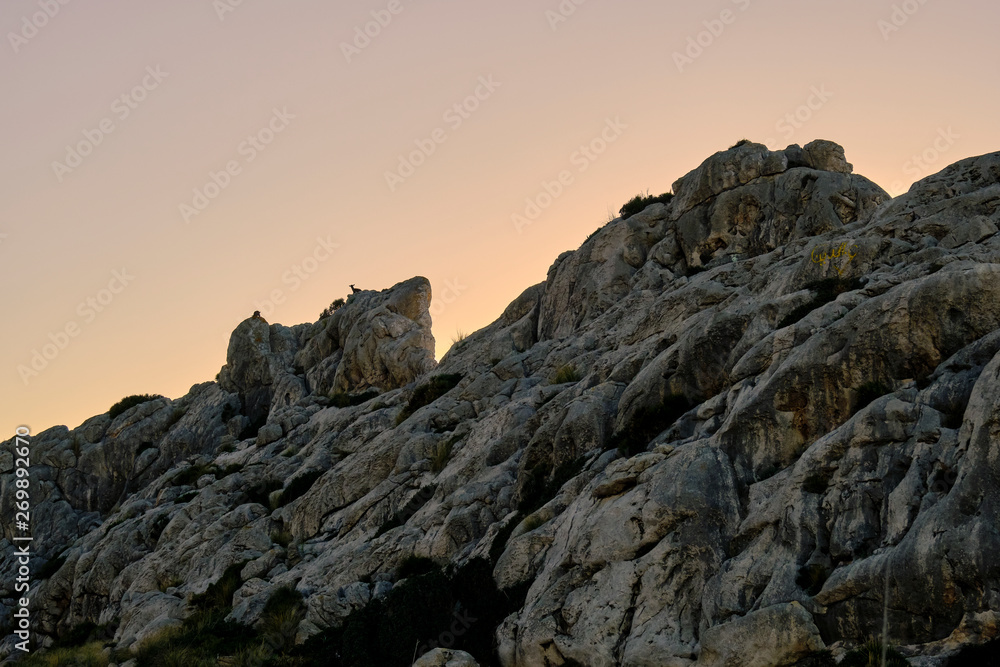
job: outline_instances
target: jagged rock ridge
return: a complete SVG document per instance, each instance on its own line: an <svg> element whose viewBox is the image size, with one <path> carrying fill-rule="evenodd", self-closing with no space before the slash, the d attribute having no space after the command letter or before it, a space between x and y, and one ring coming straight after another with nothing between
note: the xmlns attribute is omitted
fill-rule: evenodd
<svg viewBox="0 0 1000 667"><path fill-rule="evenodd" d="M818 142L775 152L748 142L717 154L673 185L674 199L603 227L577 250L558 257L545 282L527 289L493 324L467 337L434 366L427 280L414 279L381 293L363 293L324 322L289 328L250 319L236 328L219 382L197 385L181 400L144 403L112 421L103 414L72 430L52 429L34 439L35 463L44 499L35 503L38 557L66 562L34 591L44 632L53 636L86 621L117 624L117 645L131 645L190 614L189 598L245 560L231 618L254 624L273 590L288 584L303 594L307 612L298 629L301 639L333 626L397 586L396 569L411 554L457 564L490 557L499 588L527 588L524 604L495 629L500 663L508 667L555 665L791 665L826 645L838 651L880 632L887 577L890 640L927 665L940 664L954 648L997 635L1000 391L1000 153L962 160L895 199L853 171L837 144ZM436 375L461 375L459 384L425 405L412 406L413 396ZM292 488L298 479L308 490L274 510L248 490ZM333 407L328 394L355 395L374 387L382 393L356 406ZM438 651L428 664L468 659ZM6 447L0 471L13 469ZM7 475L0 498L11 498ZM539 479L552 491L539 497Z"/></svg>

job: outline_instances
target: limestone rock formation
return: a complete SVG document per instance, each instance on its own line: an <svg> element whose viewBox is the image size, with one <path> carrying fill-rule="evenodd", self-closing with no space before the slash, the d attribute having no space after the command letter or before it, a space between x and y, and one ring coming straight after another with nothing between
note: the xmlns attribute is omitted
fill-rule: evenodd
<svg viewBox="0 0 1000 667"><path fill-rule="evenodd" d="M313 637L353 651L390 651L407 665L420 641L441 644L417 664L440 665L689 667L767 665L790 667L825 647L838 656L888 626L887 640L922 667L944 666L956 650L1000 635L1000 269L1000 153L963 160L917 183L896 200L852 170L841 147L822 141L778 151L747 142L717 154L674 184L674 199L608 225L555 261L544 282L526 289L495 322L458 343L436 365L429 327L430 285L419 277L382 292L360 292L328 319L291 328L252 319L237 326L219 382L197 385L184 398L151 400L115 418L99 415L73 430L59 427L33 437L35 566L52 570L32 587L38 633L52 639L86 623L108 624L117 649L130 649L190 616L213 584L230 581L229 620L260 629L268 624L269 602L296 591L302 607L289 636L301 648ZM346 641L335 632L374 627L391 612L394 631L381 642ZM12 459L6 446L0 456L0 502L12 503ZM13 581L13 561L3 560L0 582ZM0 595L8 619L14 592L4 587Z"/></svg>

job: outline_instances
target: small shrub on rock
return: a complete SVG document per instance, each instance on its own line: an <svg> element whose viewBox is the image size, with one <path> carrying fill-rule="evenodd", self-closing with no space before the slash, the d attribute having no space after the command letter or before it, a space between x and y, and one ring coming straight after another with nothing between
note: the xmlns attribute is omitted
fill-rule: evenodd
<svg viewBox="0 0 1000 667"><path fill-rule="evenodd" d="M674 195L668 192L657 196L650 196L647 191L646 195L639 194L622 206L619 213L622 219L626 219L635 214L641 212L651 205L657 203L661 203L666 204L670 202Z"/></svg>
<svg viewBox="0 0 1000 667"><path fill-rule="evenodd" d="M345 305L345 299L341 298L338 298L331 303L328 307L321 312L319 319L323 319L332 315L336 311Z"/></svg>
<svg viewBox="0 0 1000 667"><path fill-rule="evenodd" d="M142 394L144 395L132 395L124 398L112 406L109 411L109 417L113 420L131 408L144 403L162 398L160 395Z"/></svg>

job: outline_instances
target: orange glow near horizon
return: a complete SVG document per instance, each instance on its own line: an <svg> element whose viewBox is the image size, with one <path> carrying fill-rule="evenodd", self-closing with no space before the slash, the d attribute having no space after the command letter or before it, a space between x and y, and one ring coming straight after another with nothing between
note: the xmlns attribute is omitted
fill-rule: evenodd
<svg viewBox="0 0 1000 667"><path fill-rule="evenodd" d="M205 0L183 3L71 1L49 17L38 0L12 0L0 7L3 144L0 249L6 322L0 360L4 440L22 423L36 432L61 423L73 428L130 393L159 393L176 399L220 370L231 330L258 308L272 324L311 322L352 284L378 290L420 274L432 281L438 357L446 351L459 330L469 333L493 322L524 289L543 280L554 258L579 244L637 191L659 194L713 153L745 137L776 149L821 138L841 143L856 171L896 195L955 161L1000 149L997 76L1000 48L992 34L1000 7L982 0L954 4L848 0L836 3L742 0L664 3L651 0L477 3L389 0L344 3ZM516 226L512 219L546 194L552 199L529 225Z"/></svg>

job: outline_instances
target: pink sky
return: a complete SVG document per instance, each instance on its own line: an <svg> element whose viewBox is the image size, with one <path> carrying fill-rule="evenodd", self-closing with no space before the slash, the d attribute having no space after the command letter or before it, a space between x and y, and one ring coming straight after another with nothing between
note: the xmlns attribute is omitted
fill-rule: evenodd
<svg viewBox="0 0 1000 667"><path fill-rule="evenodd" d="M309 321L351 284L378 290L419 274L432 280L434 327L440 357L458 330L469 332L490 323L525 288L540 281L559 252L574 248L639 191L659 194L708 156L745 137L778 148L823 137L843 144L856 170L895 194L959 159L1000 149L998 5L990 1L730 0L675 2L593 0L478 2L411 0L348 2L238 0L6 0L0 8L3 155L0 159L0 264L5 322L0 358L3 439L24 423L35 432L61 423L73 427L131 393L157 393L176 398L220 370L231 330L256 309L286 326ZM50 354L42 369L26 374L36 352ZM346 48L367 27L374 36ZM535 215L526 199L548 204ZM536 217L516 226L512 215Z"/></svg>

